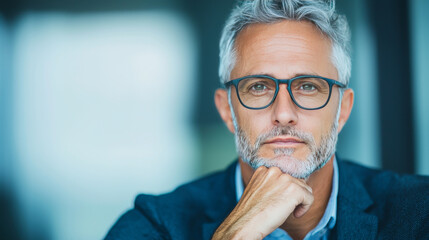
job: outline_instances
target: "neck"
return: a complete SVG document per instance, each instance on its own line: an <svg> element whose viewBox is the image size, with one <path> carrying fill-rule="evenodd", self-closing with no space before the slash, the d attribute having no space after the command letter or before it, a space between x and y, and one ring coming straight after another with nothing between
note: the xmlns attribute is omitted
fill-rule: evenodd
<svg viewBox="0 0 429 240"><path fill-rule="evenodd" d="M317 226L323 216L331 194L333 173L333 163L334 155L326 164L324 167L313 173L310 176L305 182L312 188L313 192L314 200L313 204L309 210L303 217L295 218L292 213L280 227L286 231L293 239L303 239L307 233ZM254 171L249 165L241 160L239 160L244 186L246 187L252 176Z"/></svg>

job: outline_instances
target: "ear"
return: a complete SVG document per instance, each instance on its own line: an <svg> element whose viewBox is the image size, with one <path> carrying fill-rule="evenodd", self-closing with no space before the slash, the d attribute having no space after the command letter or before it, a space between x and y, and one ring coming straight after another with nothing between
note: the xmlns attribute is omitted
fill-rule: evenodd
<svg viewBox="0 0 429 240"><path fill-rule="evenodd" d="M234 133L235 131L233 122L232 118L231 109L229 105L228 98L228 94L227 90L223 89L217 89L215 92L215 104L220 116L228 128L230 132Z"/></svg>
<svg viewBox="0 0 429 240"><path fill-rule="evenodd" d="M351 89L346 89L343 94L341 105L341 110L339 118L338 130L338 134L341 131L348 119L352 110L354 101L354 91Z"/></svg>

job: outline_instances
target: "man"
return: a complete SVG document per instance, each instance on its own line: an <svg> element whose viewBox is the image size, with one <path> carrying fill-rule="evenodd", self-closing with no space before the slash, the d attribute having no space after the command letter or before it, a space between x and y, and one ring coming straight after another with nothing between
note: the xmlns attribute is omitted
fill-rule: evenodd
<svg viewBox="0 0 429 240"><path fill-rule="evenodd" d="M334 154L338 134L346 122L352 110L354 96L353 89L347 88L351 69L349 50L349 34L346 19L335 12L333 5L324 1L292 0L274 1L256 0L245 1L233 11L224 28L220 46L220 78L226 88L215 91L215 103L221 117L228 128L235 136L239 160L226 170L185 185L170 193L158 196L141 195L136 198L135 208L126 213L111 229L106 239L376 239L429 239L429 179L424 177L404 176L370 169L337 159Z"/></svg>

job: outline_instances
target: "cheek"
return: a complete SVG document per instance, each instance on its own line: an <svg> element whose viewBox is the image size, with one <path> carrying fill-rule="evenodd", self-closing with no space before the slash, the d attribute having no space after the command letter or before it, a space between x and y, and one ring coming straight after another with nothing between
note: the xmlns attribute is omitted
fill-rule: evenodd
<svg viewBox="0 0 429 240"><path fill-rule="evenodd" d="M257 137L269 129L270 129L270 119L269 114L264 113L264 110L254 110L246 109L240 106L236 111L236 116L238 125L247 135L252 144L256 141Z"/></svg>
<svg viewBox="0 0 429 240"><path fill-rule="evenodd" d="M321 144L320 143L322 136L326 136L326 135L330 134L332 128L336 120L337 108L337 104L335 100L335 103L330 106L326 110L323 114L322 112L320 119L324 119L320 121L319 126L318 137L314 136L317 142L317 144Z"/></svg>
<svg viewBox="0 0 429 240"><path fill-rule="evenodd" d="M321 141L322 136L329 134L335 120L336 114L336 109L332 110L333 109L322 109L320 110L316 110L305 113L300 116L300 123L297 127L298 129L312 134L318 147Z"/></svg>

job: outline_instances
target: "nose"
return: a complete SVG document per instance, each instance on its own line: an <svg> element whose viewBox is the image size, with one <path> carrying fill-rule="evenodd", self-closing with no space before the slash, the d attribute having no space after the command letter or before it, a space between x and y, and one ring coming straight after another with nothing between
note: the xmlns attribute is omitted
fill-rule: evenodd
<svg viewBox="0 0 429 240"><path fill-rule="evenodd" d="M272 114L272 123L277 126L296 125L298 120L297 109L298 111L298 106L295 105L287 89L287 84L279 84L279 91L273 104L272 105L273 109Z"/></svg>

